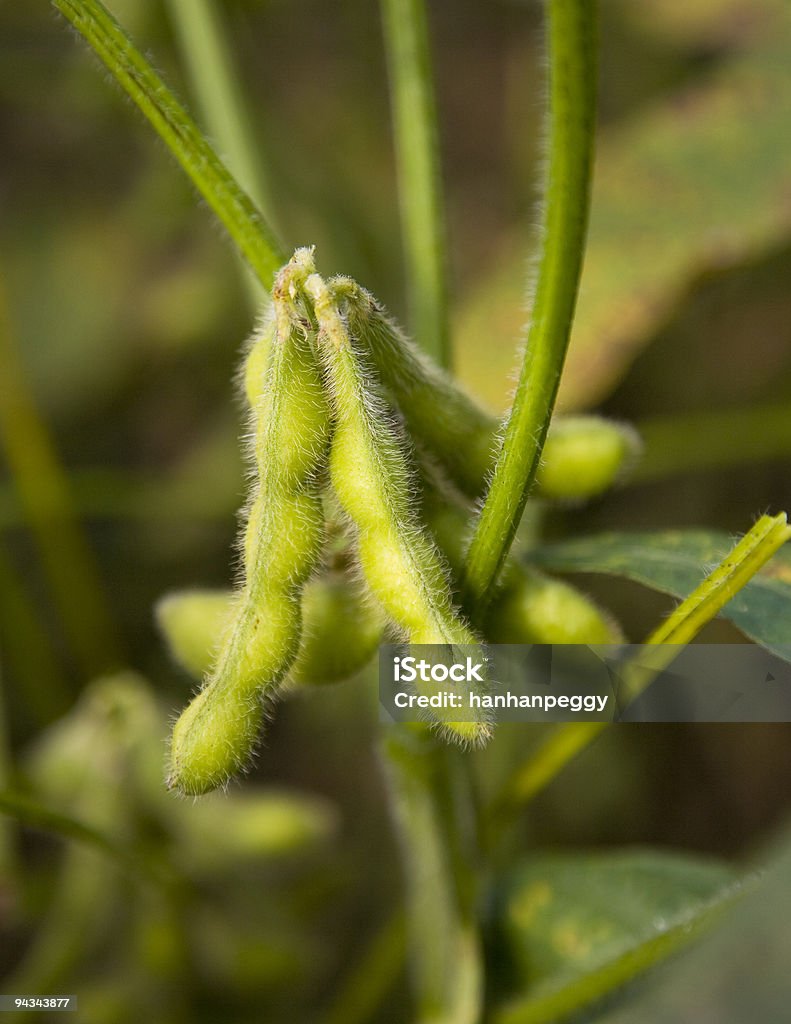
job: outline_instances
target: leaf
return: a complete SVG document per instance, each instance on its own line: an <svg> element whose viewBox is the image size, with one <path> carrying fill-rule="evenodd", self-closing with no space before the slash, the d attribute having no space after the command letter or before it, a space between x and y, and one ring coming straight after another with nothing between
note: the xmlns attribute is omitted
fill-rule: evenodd
<svg viewBox="0 0 791 1024"><path fill-rule="evenodd" d="M599 1024L677 1024L681 1021L695 1021L701 1024L743 1024L746 1020L766 1024L784 1024L789 1018L788 1008L791 1003L791 975L787 969L791 958L791 931L788 926L791 897L791 845L787 831L784 841L775 847L762 874L751 884L751 891L724 913L718 927L682 956L664 965L651 975L639 989L624 992L623 999L615 1009L593 1019Z"/></svg>
<svg viewBox="0 0 791 1024"><path fill-rule="evenodd" d="M791 27L791 6L765 0L751 5L750 30L730 42L735 53L704 78L654 103L601 135L596 162L589 237L574 328L559 399L562 411L594 404L611 390L639 351L697 278L709 271L740 263L786 239L791 225L791 205L788 201L788 155L785 145L787 112L791 107L791 65L787 59ZM499 328L515 338L523 321L523 284L512 266L519 258L509 244L494 274L473 291L459 321L460 368L467 374L476 360L491 360L491 346L480 342Z"/></svg>
<svg viewBox="0 0 791 1024"><path fill-rule="evenodd" d="M692 940L737 892L730 869L716 861L648 850L630 850L611 853L546 855L518 868L508 882L502 910L503 935L510 951L518 978L529 986L527 995L505 1005L495 1015L495 1024L536 1024L560 1021L629 980Z"/></svg>
<svg viewBox="0 0 791 1024"><path fill-rule="evenodd" d="M684 597L698 585L711 564L720 561L732 546L733 538L720 531L691 530L648 533L608 533L541 546L530 553L530 562L554 571L598 573L623 577L677 597ZM791 550L780 550L762 571L729 601L721 613L748 637L780 657L788 660L791 641Z"/></svg>

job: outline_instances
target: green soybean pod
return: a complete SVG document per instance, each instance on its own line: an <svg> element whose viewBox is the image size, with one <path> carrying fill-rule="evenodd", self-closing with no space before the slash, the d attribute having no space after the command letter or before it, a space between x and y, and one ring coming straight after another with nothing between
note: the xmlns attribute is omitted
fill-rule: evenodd
<svg viewBox="0 0 791 1024"><path fill-rule="evenodd" d="M486 635L491 642L506 644L568 644L605 645L623 643L623 635L615 619L600 607L588 596L569 583L515 563L511 572L506 569L507 577L504 586L488 610L486 620Z"/></svg>
<svg viewBox="0 0 791 1024"><path fill-rule="evenodd" d="M488 642L506 644L614 644L622 642L623 637L617 622L589 597L570 584L539 572L511 559L505 567L502 585L489 607L483 627ZM463 567L468 520L465 511L438 491L429 480L424 479L424 512L427 523L457 579Z"/></svg>
<svg viewBox="0 0 791 1024"><path fill-rule="evenodd" d="M377 380L338 309L345 292L336 293L315 272L306 279L304 289L311 299L319 327L319 349L334 413L335 426L330 453L330 481L341 505L356 526L360 564L368 584L390 617L404 630L411 643L447 646L450 658L458 648L478 646L478 638L462 620L453 606L447 569L437 549L414 514L412 504L415 487L405 446L385 405ZM482 743L491 735L490 719L480 710L472 722L451 720L452 712L435 713L435 720L451 736L466 743Z"/></svg>
<svg viewBox="0 0 791 1024"><path fill-rule="evenodd" d="M348 298L348 318L351 331L366 340L376 369L388 389L393 393L411 433L437 458L455 485L468 497L477 498L483 494L499 443L500 424L459 387L457 383L413 344L372 295L348 279L341 279L340 286ZM631 427L594 416L577 416L553 420L544 449L536 486L538 495L551 500L585 500L598 496L614 484L636 458L640 448L638 435Z"/></svg>
<svg viewBox="0 0 791 1024"><path fill-rule="evenodd" d="M301 636L300 592L320 560L323 536L323 511L318 480L325 459L329 432L329 414L318 365L310 342L291 313L290 266L279 275L274 294L274 327L267 367L259 394L253 396L253 440L258 479L249 509L244 542L244 583L234 601L233 617L223 639L217 659L203 687L176 722L171 742L168 784L184 793L201 794L223 784L249 761L263 718L263 699L277 690L297 655ZM269 322L261 330L272 331Z"/></svg>
<svg viewBox="0 0 791 1024"><path fill-rule="evenodd" d="M551 425L542 454L542 463L538 476L539 494L546 499L577 501L598 496L613 486L635 461L639 454L641 446L639 436L632 427L595 416L558 417Z"/></svg>
<svg viewBox="0 0 791 1024"><path fill-rule="evenodd" d="M342 278L333 283L347 301L347 317L351 334L364 340L375 370L384 385L395 397L410 433L435 455L455 484L468 496L477 497L483 492L496 450L498 424L496 419L477 404L441 369L419 350L389 316L375 297L350 279Z"/></svg>
<svg viewBox="0 0 791 1024"><path fill-rule="evenodd" d="M154 610L155 621L160 632L165 639L171 656L175 662L195 678L200 679L211 670L222 643L223 634L233 621L235 593L228 589L193 589L166 594L158 601Z"/></svg>
<svg viewBox="0 0 791 1024"><path fill-rule="evenodd" d="M349 580L343 572L331 571L310 581L304 591L302 604L304 624L302 645L289 677L298 685L318 686L340 682L356 674L372 660L385 637L386 618L380 606L367 595L358 580Z"/></svg>
<svg viewBox="0 0 791 1024"><path fill-rule="evenodd" d="M345 574L335 569L309 579L302 593L302 638L298 655L288 675L288 680L298 685L321 685L339 682L349 678L370 662L384 638L386 621L380 607L366 596L357 581L347 579ZM210 671L222 641L223 634L232 619L234 592L225 590L188 590L167 595L158 602L155 611L157 623L167 642L171 655L178 664L193 676L199 678Z"/></svg>

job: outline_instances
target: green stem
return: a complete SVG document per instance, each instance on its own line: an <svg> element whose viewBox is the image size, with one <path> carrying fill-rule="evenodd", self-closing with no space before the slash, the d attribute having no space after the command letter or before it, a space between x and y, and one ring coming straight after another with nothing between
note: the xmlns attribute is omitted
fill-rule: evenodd
<svg viewBox="0 0 791 1024"><path fill-rule="evenodd" d="M431 61L426 10L423 0L382 0L382 13L390 79L403 241L407 265L408 287L415 337L440 365L448 366L451 356L449 331L445 228L435 101L433 93Z"/></svg>
<svg viewBox="0 0 791 1024"><path fill-rule="evenodd" d="M460 752L447 748L423 727L395 726L386 734L383 746L392 807L402 845L405 864L411 961L418 1006L417 1021L421 1024L478 1024L482 1008L483 988L483 969L476 917L476 864L470 850L474 819L469 803L469 788L455 760Z"/></svg>
<svg viewBox="0 0 791 1024"><path fill-rule="evenodd" d="M4 452L26 521L36 544L56 608L82 672L89 677L118 664L117 634L108 609L98 568L81 528L73 505L68 478L60 464L46 425L39 414L13 339L4 290L0 286L0 446Z"/></svg>
<svg viewBox="0 0 791 1024"><path fill-rule="evenodd" d="M160 77L99 0L52 0L53 4L81 34L153 126L222 223L267 292L271 289L274 273L287 261L273 232L248 195L244 192L208 143L186 111Z"/></svg>
<svg viewBox="0 0 791 1024"><path fill-rule="evenodd" d="M275 221L267 174L255 139L250 112L236 74L221 10L218 5L207 0L166 0L189 75L192 90L196 98L208 131L223 152L229 168L242 187L265 214L270 223ZM258 309L265 295L261 284L254 278L245 276L253 303Z"/></svg>
<svg viewBox="0 0 791 1024"><path fill-rule="evenodd" d="M694 638L747 583L791 536L785 512L774 516L763 516L722 561L703 581L645 641L646 645L657 646L656 656L651 660L650 669L646 669L643 657L635 675L627 673L631 686L631 697L637 697L658 674L671 663L676 653ZM494 811L499 819L530 800L557 776L568 763L606 729L609 723L573 723L557 726L548 738L517 772L495 804Z"/></svg>
<svg viewBox="0 0 791 1024"><path fill-rule="evenodd" d="M568 344L576 300L588 218L595 115L596 74L595 7L593 0L548 0L549 104L549 157L543 230L543 245L521 373L487 498L481 511L469 549L464 587L469 608L486 605L515 535L536 473L557 393Z"/></svg>

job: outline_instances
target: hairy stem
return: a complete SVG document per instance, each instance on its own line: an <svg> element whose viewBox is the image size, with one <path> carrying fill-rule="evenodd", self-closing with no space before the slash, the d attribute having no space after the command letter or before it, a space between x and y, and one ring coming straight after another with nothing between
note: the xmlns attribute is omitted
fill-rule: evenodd
<svg viewBox="0 0 791 1024"><path fill-rule="evenodd" d="M595 5L593 0L548 0L549 104L548 125L549 157L543 225L543 244L523 365L486 501L481 511L468 552L464 586L468 607L486 605L516 532L536 473L555 401L568 344L578 288L588 216L595 113L596 73L595 42Z"/></svg>
<svg viewBox="0 0 791 1024"><path fill-rule="evenodd" d="M249 196L238 184L203 136L189 115L160 77L99 0L51 0L54 5L82 35L125 91L145 115L220 220L254 272L266 289L270 291L275 272L287 260L273 232Z"/></svg>

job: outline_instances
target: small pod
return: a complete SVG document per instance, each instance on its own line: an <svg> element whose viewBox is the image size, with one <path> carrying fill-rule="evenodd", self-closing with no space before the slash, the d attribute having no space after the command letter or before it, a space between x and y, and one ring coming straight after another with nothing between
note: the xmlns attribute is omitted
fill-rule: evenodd
<svg viewBox="0 0 791 1024"><path fill-rule="evenodd" d="M610 489L637 459L641 446L639 435L632 427L595 416L558 418L551 425L542 454L542 463L538 475L538 489L542 497L552 500L579 501L595 497Z"/></svg>

